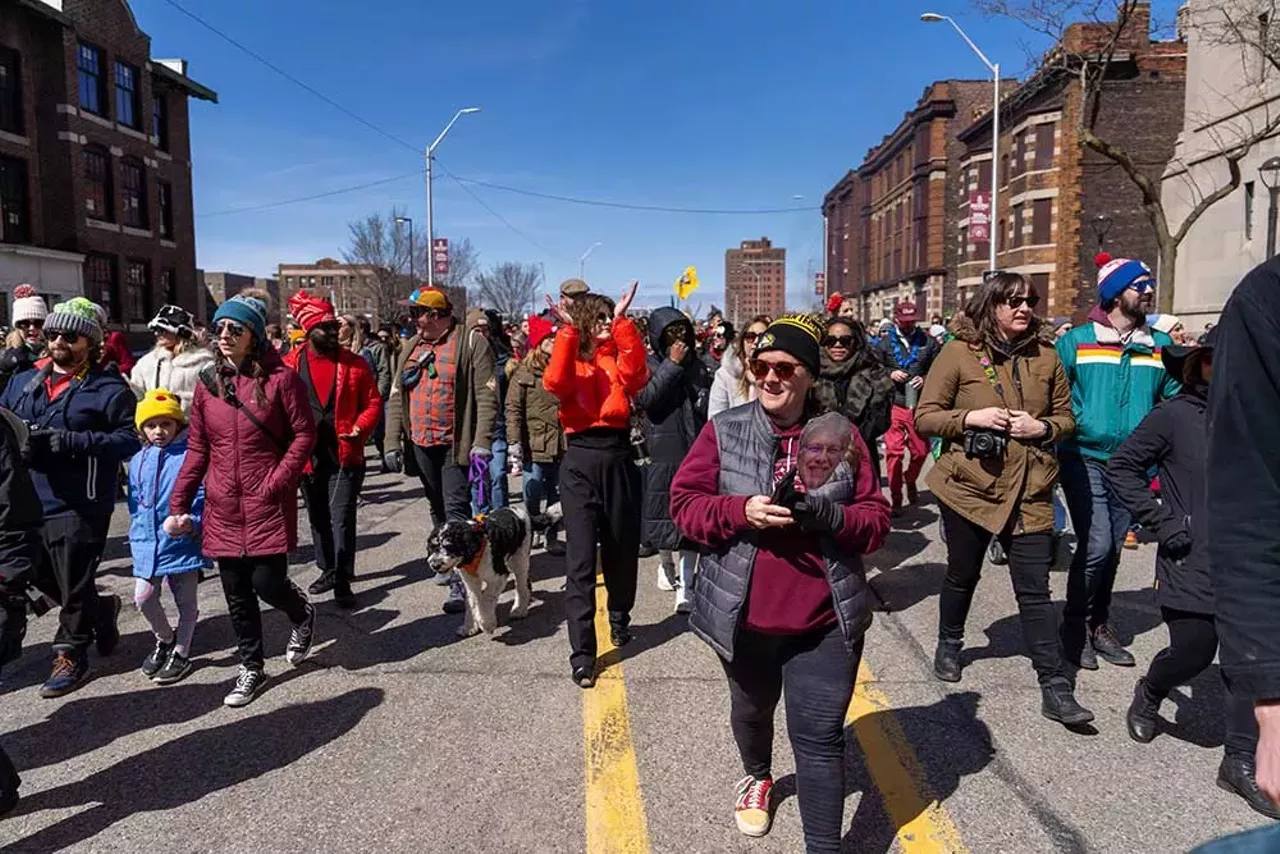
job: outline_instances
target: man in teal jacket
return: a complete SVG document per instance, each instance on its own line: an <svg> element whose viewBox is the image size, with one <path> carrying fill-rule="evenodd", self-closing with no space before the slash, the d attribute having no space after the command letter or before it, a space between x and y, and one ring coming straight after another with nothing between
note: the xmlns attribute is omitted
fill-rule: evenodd
<svg viewBox="0 0 1280 854"><path fill-rule="evenodd" d="M1105 469L1112 452L1129 436L1157 402L1178 392L1178 383L1162 369L1161 348L1173 344L1169 335L1149 329L1146 320L1156 285L1149 268L1138 260L1110 259L1099 269L1099 305L1090 310L1089 321L1064 335L1056 346L1070 384L1076 431L1060 448L1061 480L1078 543L1070 571L1062 631L1063 648L1069 660L1085 669L1097 669L1097 655L1119 666L1134 666L1134 656L1120 644L1109 624L1109 608L1120 552L1132 517L1112 490Z"/></svg>

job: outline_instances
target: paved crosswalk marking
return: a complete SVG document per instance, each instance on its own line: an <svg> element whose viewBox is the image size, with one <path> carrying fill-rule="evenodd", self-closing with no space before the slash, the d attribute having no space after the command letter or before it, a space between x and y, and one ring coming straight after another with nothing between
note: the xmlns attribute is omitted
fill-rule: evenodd
<svg viewBox="0 0 1280 854"><path fill-rule="evenodd" d="M586 788L586 851L590 854L647 854L650 849L646 818L639 783L621 662L615 662L605 667L599 674L595 688L583 692L583 714ZM606 609L606 593L602 578L597 580L595 624L598 658L601 662L614 659Z"/></svg>
<svg viewBox="0 0 1280 854"><path fill-rule="evenodd" d="M897 837L900 849L905 854L964 854L968 851L953 820L942 805L925 794L927 787L924 774L916 755L898 721L892 714L888 698L874 685L874 677L864 661L860 665L855 692L846 716L846 723L852 726L864 753L866 765L883 799L888 814L898 828Z"/></svg>

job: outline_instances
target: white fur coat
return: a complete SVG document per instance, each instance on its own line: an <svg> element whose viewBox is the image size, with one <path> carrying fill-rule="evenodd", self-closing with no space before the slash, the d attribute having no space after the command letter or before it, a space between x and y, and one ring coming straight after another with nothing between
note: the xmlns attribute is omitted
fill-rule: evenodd
<svg viewBox="0 0 1280 854"><path fill-rule="evenodd" d="M157 388L165 388L177 395L184 411L188 411L199 381L200 371L214 362L212 351L202 348L193 348L175 356L166 348L157 345L134 365L129 380L137 396L141 399L147 391Z"/></svg>

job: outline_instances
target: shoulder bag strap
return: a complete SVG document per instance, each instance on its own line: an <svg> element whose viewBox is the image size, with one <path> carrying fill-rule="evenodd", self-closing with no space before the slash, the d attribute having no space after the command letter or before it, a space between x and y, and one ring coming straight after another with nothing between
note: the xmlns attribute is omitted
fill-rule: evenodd
<svg viewBox="0 0 1280 854"><path fill-rule="evenodd" d="M282 455L287 453L288 447L248 408L244 406L242 401L233 392L220 396L214 376L215 369L210 366L201 371L199 377L201 382L212 396L219 399L244 414L253 425L266 436Z"/></svg>

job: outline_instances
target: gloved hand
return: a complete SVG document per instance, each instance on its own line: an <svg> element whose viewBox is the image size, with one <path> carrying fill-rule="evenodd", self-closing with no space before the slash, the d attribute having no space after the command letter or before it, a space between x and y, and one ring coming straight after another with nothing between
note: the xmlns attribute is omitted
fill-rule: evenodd
<svg viewBox="0 0 1280 854"><path fill-rule="evenodd" d="M1193 541L1188 531L1180 527L1163 534L1160 543L1160 549L1163 554L1176 561L1184 559L1190 554L1193 546Z"/></svg>
<svg viewBox="0 0 1280 854"><path fill-rule="evenodd" d="M397 450L393 450L387 452L384 456L384 466L386 470L391 473L399 473L403 472L403 458L402 451Z"/></svg>
<svg viewBox="0 0 1280 854"><path fill-rule="evenodd" d="M793 516L805 532L832 535L839 533L844 523L843 509L840 505L824 497L809 494L804 496L792 509Z"/></svg>
<svg viewBox="0 0 1280 854"><path fill-rule="evenodd" d="M20 656L27 625L27 600L24 594L25 584L18 581L0 581L0 666L12 662Z"/></svg>
<svg viewBox="0 0 1280 854"><path fill-rule="evenodd" d="M42 428L33 430L29 433L28 446L31 458L36 461L48 461L59 456L70 454L71 450L67 430Z"/></svg>

